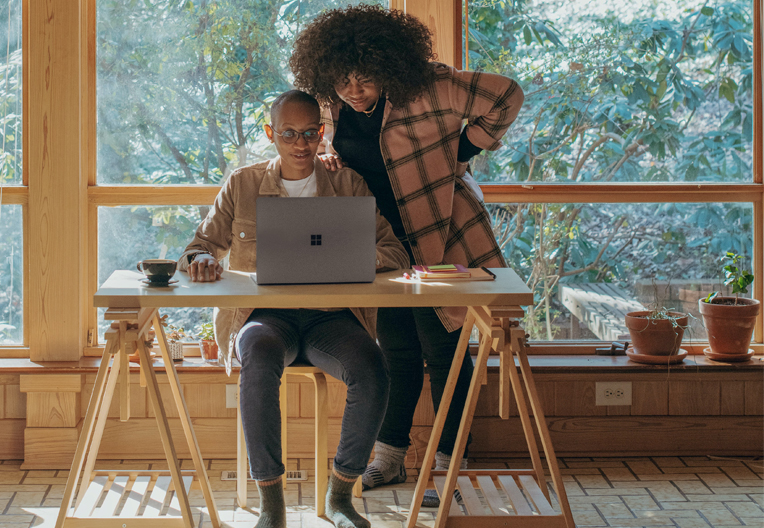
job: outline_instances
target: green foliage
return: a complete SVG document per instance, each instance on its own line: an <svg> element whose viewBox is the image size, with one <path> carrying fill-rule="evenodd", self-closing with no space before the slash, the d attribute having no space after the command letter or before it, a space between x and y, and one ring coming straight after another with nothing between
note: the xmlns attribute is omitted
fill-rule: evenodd
<svg viewBox="0 0 764 528"><path fill-rule="evenodd" d="M195 335L202 340L215 340L213 323L210 322L201 324L199 331Z"/></svg>
<svg viewBox="0 0 764 528"><path fill-rule="evenodd" d="M747 271L739 268L745 258L732 252L728 252L722 258L722 262L727 261L732 261L723 267L725 278L724 284L733 286L733 293L737 296L741 293L748 293L748 287L754 280L754 275Z"/></svg>
<svg viewBox="0 0 764 528"><path fill-rule="evenodd" d="M683 0L669 4L637 2L627 8L580 2L567 3L483 0L470 3L470 67L509 75L519 81L527 98L501 149L478 156L472 164L479 182L515 181L531 185L558 183L709 181L746 182L752 179L752 14L749 2L733 1L704 5ZM556 296L561 282L614 282L627 287L639 278L700 278L712 276L715 264L709 255L731 248L743 254L751 251L752 209L749 204L631 204L594 206L584 203L489 205L497 238L510 264L527 280L537 298L525 321L533 338L553 339L555 313L565 313Z"/></svg>
<svg viewBox="0 0 764 528"><path fill-rule="evenodd" d="M728 286L732 285L732 293L735 294L735 305L737 303L740 293L748 294L748 287L754 282L754 275L748 271L742 268L742 263L746 258L731 251L728 251L719 261L726 264L722 268L725 278L724 284ZM718 291L709 295L704 301L712 304L719 295Z"/></svg>

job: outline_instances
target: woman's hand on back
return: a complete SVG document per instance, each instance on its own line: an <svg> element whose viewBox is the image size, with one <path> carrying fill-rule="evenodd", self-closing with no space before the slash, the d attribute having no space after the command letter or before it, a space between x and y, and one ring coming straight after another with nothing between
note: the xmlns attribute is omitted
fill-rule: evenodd
<svg viewBox="0 0 764 528"><path fill-rule="evenodd" d="M334 154L323 154L318 156L324 164L324 167L329 171L336 171L346 166L340 157Z"/></svg>
<svg viewBox="0 0 764 528"><path fill-rule="evenodd" d="M221 278L223 268L217 260L212 255L206 254L198 254L189 265L188 270L189 278L194 282L213 282Z"/></svg>

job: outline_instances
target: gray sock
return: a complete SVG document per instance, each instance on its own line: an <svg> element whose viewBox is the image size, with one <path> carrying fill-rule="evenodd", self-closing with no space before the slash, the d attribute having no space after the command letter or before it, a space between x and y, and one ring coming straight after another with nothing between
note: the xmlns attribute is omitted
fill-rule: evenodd
<svg viewBox="0 0 764 528"><path fill-rule="evenodd" d="M349 482L340 478L333 471L330 477L325 503L326 517L338 528L370 528L371 524L356 511L352 503L352 490L355 480ZM354 478L351 476L342 476L346 478Z"/></svg>
<svg viewBox="0 0 764 528"><path fill-rule="evenodd" d="M261 485L261 481L256 481L257 486L260 497L260 513L259 520L255 528L287 528L286 512L282 481L280 477L276 482L270 481L268 485Z"/></svg>
<svg viewBox="0 0 764 528"><path fill-rule="evenodd" d="M375 458L367 467L362 477L363 490L365 490L388 484L402 483L406 481L405 459L408 448L400 448L388 445L378 441L375 444Z"/></svg>
<svg viewBox="0 0 764 528"><path fill-rule="evenodd" d="M425 492L422 503L422 507L432 507L436 508L440 506L440 501L436 490L432 489L427 489ZM435 457L435 470L440 470L447 471L449 468L451 460L451 456L438 451ZM461 502L461 496L458 490L454 490L454 499ZM461 465L461 469L467 469L467 459L462 457Z"/></svg>

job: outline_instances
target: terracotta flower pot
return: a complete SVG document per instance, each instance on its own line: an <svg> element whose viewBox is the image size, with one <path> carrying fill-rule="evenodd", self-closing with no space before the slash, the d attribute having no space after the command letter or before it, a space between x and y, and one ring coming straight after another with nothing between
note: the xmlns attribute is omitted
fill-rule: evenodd
<svg viewBox="0 0 764 528"><path fill-rule="evenodd" d="M649 319L650 311L637 311L626 314L625 323L629 331L634 352L638 354L667 356L677 354L680 348L683 337L684 331L688 324L688 315L678 312L669 312L669 315L677 319Z"/></svg>
<svg viewBox="0 0 764 528"><path fill-rule="evenodd" d="M218 362L218 346L215 340L200 340L200 347L202 358L207 362Z"/></svg>
<svg viewBox="0 0 764 528"><path fill-rule="evenodd" d="M699 310L703 318L704 325L707 331L711 352L718 354L742 355L747 354L755 324L760 308L760 301L752 299L739 298L737 305L733 304L735 297L717 297L714 303L706 303L703 298L699 300Z"/></svg>

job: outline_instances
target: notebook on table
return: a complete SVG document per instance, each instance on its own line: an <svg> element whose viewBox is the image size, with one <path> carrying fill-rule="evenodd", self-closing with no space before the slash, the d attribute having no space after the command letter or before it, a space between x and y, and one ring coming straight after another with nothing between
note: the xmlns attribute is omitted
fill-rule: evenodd
<svg viewBox="0 0 764 528"><path fill-rule="evenodd" d="M496 279L496 275L485 267L475 268L467 268L458 264L446 264L448 265L422 266L416 265L412 267L416 279L421 282L446 282L469 281L492 281Z"/></svg>
<svg viewBox="0 0 764 528"><path fill-rule="evenodd" d="M305 198L259 197L256 202L257 270L253 277L257 284L303 284L373 282L376 274L376 198L371 197L315 197Z"/></svg>

